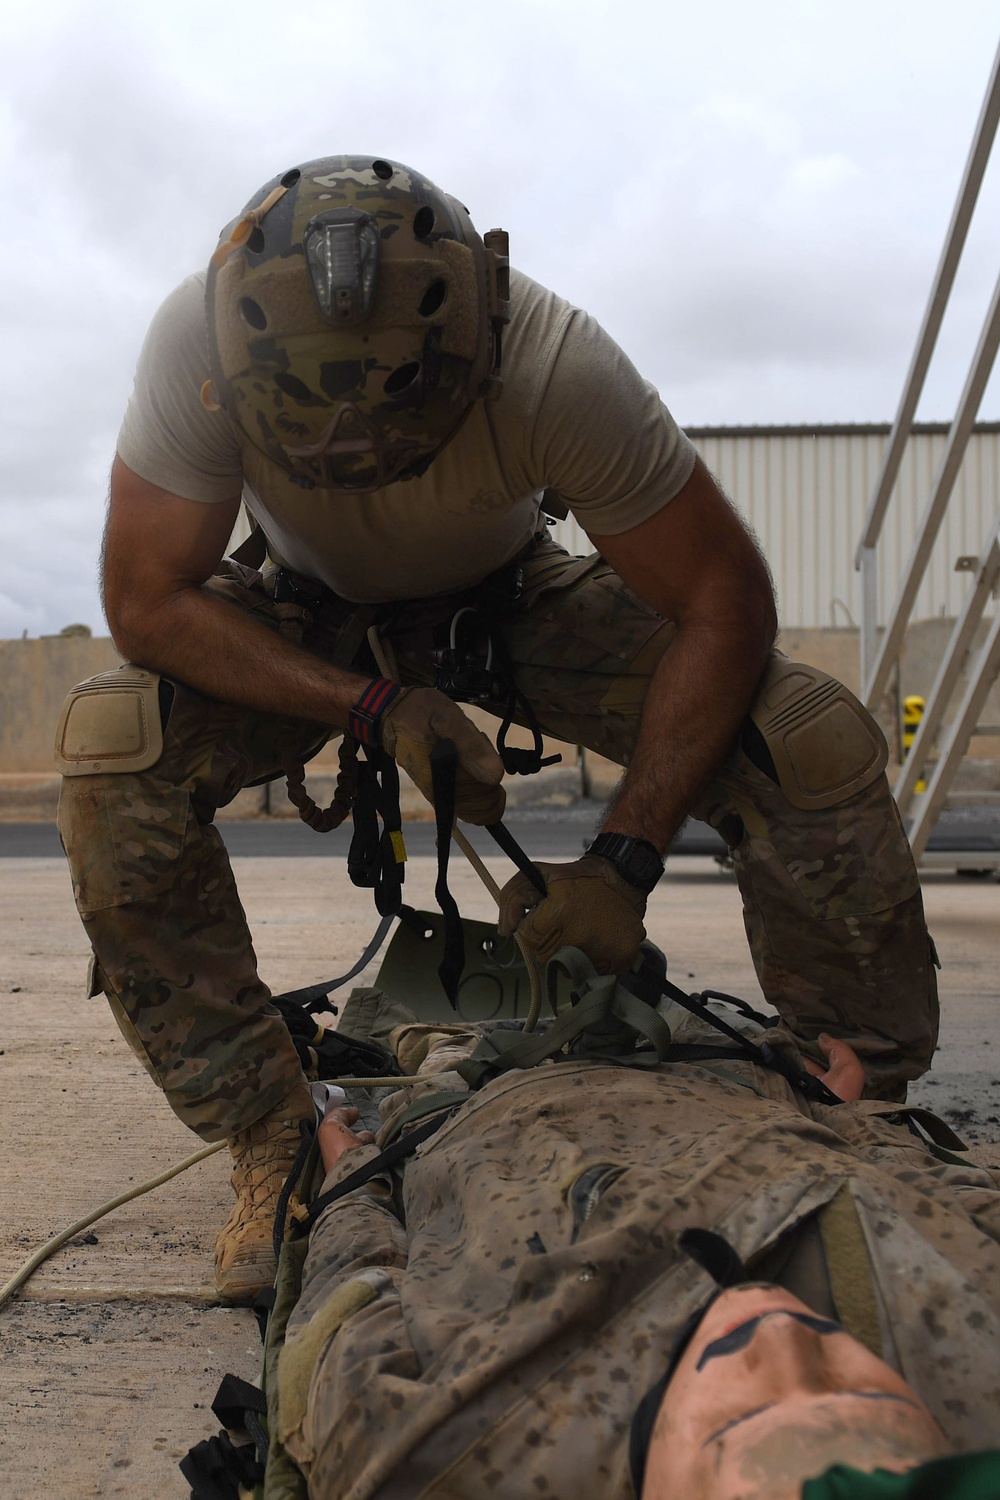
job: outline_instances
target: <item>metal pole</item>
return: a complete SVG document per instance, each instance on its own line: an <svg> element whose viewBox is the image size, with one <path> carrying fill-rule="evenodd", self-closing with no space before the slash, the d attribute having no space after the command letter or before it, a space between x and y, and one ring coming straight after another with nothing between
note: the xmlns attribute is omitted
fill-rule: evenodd
<svg viewBox="0 0 1000 1500"><path fill-rule="evenodd" d="M973 587L956 622L930 692L927 696L925 711L908 755L897 778L893 794L901 813L905 818L912 802L916 785L936 740L940 726L972 649L977 628L989 603L1000 572L1000 546L997 539L1000 523L999 516L992 535L979 560Z"/></svg>
<svg viewBox="0 0 1000 1500"><path fill-rule="evenodd" d="M860 555L862 603L860 638L860 672L859 679L862 685L867 684L876 659L878 644L878 593L877 548L872 546L863 548Z"/></svg>
<svg viewBox="0 0 1000 1500"><path fill-rule="evenodd" d="M931 497L922 519L893 614L881 639L873 668L866 684L864 698L869 710L876 705L901 648L907 624L959 471L974 421L1000 345L1000 283L998 279L970 371L949 433Z"/></svg>
<svg viewBox="0 0 1000 1500"><path fill-rule="evenodd" d="M997 612L985 641L974 662L970 662L969 685L958 711L941 747L941 756L921 800L920 809L908 835L915 858L919 861L946 801L956 768L961 761L994 681L1000 670L1000 612Z"/></svg>
<svg viewBox="0 0 1000 1500"><path fill-rule="evenodd" d="M908 437L959 263L1000 118L1000 51L998 47L986 93L920 332L907 376L880 474L855 559L856 569L861 567L863 550L876 545Z"/></svg>

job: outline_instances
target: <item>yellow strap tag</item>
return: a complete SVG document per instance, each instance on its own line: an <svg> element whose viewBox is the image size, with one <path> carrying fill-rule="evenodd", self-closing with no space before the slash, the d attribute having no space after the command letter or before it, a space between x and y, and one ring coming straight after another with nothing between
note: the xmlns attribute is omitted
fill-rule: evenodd
<svg viewBox="0 0 1000 1500"><path fill-rule="evenodd" d="M288 1211L290 1215L300 1222L308 1217L309 1210L300 1200L297 1195L293 1192L289 1198L288 1207Z"/></svg>
<svg viewBox="0 0 1000 1500"><path fill-rule="evenodd" d="M402 832L399 830L390 831L390 838L395 858L396 864L404 864L407 860L407 855L406 848Z"/></svg>

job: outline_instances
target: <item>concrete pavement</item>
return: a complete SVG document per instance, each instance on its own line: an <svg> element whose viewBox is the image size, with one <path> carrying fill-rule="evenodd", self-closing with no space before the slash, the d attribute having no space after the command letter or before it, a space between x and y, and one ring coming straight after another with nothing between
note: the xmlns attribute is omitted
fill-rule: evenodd
<svg viewBox="0 0 1000 1500"><path fill-rule="evenodd" d="M0 1339L6 1401L0 1420L0 1484L5 1500L72 1500L141 1495L148 1500L187 1500L177 1461L190 1445L217 1430L207 1406L226 1369L256 1380L260 1347L252 1315L215 1306L210 1281L212 1241L228 1208L225 1159L218 1155L107 1219L41 1270L20 1300L0 1313ZM49 1235L116 1193L189 1154L197 1143L177 1125L121 1038L103 1001L83 998L88 946L73 908L68 875L60 857L0 857L0 1126L7 1149L0 1234L0 1281ZM995 882L960 882L952 875L929 875L924 885L929 917L942 960L943 1040L933 1072L912 1092L968 1136L1000 1140L1000 984L997 979L1000 889ZM234 858L263 974L276 991L310 983L346 970L376 925L369 894L349 885L343 861L324 855ZM708 857L673 861L650 903L649 934L667 952L673 978L688 989L714 987L759 1002L733 881ZM538 825L526 841L534 857L573 857L588 829ZM491 919L491 900L457 855L452 886L466 916ZM427 853L411 858L405 892L410 903L433 907L434 862ZM506 860L491 856L489 866L499 880L510 872Z"/></svg>

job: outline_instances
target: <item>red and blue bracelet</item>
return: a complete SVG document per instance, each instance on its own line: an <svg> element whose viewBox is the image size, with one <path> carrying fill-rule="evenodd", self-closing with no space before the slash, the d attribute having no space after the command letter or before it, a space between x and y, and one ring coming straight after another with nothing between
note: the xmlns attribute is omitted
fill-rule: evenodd
<svg viewBox="0 0 1000 1500"><path fill-rule="evenodd" d="M372 680L350 710L348 725L349 733L363 745L374 745L378 743L377 725L381 716L403 689L401 684L391 679L381 677Z"/></svg>

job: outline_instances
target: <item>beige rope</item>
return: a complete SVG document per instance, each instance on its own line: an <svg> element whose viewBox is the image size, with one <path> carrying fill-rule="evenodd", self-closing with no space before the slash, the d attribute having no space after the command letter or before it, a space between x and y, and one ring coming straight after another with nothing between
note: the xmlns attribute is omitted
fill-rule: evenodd
<svg viewBox="0 0 1000 1500"><path fill-rule="evenodd" d="M227 1142L220 1141L203 1148L150 1180L119 1195L57 1234L31 1256L0 1290L0 1310L9 1300L40 1266L68 1241L117 1208L159 1187L184 1171L219 1151Z"/></svg>

